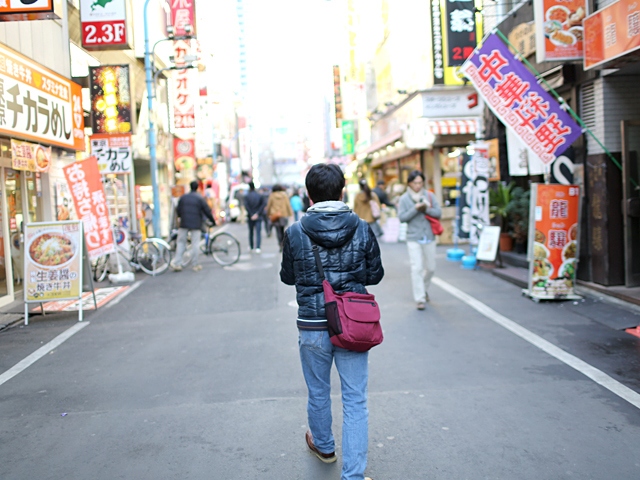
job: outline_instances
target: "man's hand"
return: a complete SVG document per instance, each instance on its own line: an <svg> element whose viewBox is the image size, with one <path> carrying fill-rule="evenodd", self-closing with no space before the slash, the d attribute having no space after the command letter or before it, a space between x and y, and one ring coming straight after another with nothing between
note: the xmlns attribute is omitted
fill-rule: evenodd
<svg viewBox="0 0 640 480"><path fill-rule="evenodd" d="M254 214L250 217L252 221L256 221L259 217L260 216L256 213L257 214Z"/></svg>

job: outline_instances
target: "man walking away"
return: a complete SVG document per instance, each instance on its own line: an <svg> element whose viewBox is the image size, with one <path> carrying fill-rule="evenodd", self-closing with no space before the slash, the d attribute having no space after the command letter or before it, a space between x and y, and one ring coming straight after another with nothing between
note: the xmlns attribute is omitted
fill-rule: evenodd
<svg viewBox="0 0 640 480"><path fill-rule="evenodd" d="M320 259L327 279L337 292L366 293L365 285L379 284L384 275L378 243L368 224L351 211L347 205L340 200L345 183L343 171L335 164L317 164L312 167L306 177L306 185L310 199L314 203L303 217L286 231L280 275L282 282L296 287L298 310L299 349L303 373L308 389L308 403L307 407L309 431L305 435L306 444L311 453L324 463L336 462L334 438L332 432L331 387L331 371L334 360L340 377L343 408L342 447L343 460L341 480L366 480L364 473L367 464L368 432L367 386L368 382L368 352L354 352L334 346L330 340L325 312L322 280L313 252L313 244L318 246Z"/></svg>
<svg viewBox="0 0 640 480"><path fill-rule="evenodd" d="M198 258L203 217L205 217L215 226L215 221L212 215L211 210L203 197L197 192L198 186L198 181L191 181L190 186L191 192L182 196L179 200L176 211L179 221L179 225L176 255L170 266L175 271L180 271L187 265L183 265L183 256L186 250L187 242L187 237L190 232L191 238L191 253L189 261L194 265L192 270L197 271L203 269L199 263Z"/></svg>
<svg viewBox="0 0 640 480"><path fill-rule="evenodd" d="M395 205L390 201L387 193L384 189L384 181L379 180L376 187L372 190L377 196L381 204L388 206L386 207L391 207L395 208Z"/></svg>
<svg viewBox="0 0 640 480"><path fill-rule="evenodd" d="M263 211L266 206L266 200L260 193L256 192L254 182L249 182L249 191L244 200L244 204L246 209L248 218L249 242L250 250L254 251L254 230L256 243L255 244L255 253L261 253L261 227Z"/></svg>

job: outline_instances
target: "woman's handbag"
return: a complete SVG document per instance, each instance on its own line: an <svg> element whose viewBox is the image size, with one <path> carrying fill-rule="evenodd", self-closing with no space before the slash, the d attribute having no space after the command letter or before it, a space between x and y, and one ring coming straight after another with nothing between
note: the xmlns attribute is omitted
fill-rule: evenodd
<svg viewBox="0 0 640 480"><path fill-rule="evenodd" d="M428 215L425 215L425 218L430 222L433 233L433 234L437 236L442 234L444 231L444 229L439 219L437 219Z"/></svg>
<svg viewBox="0 0 640 480"><path fill-rule="evenodd" d="M269 214L269 219L272 224L276 224L278 221L282 216L280 213L276 212Z"/></svg>
<svg viewBox="0 0 640 480"><path fill-rule="evenodd" d="M383 342L383 334L380 322L380 310L373 294L364 294L349 292L339 294L335 292L325 276L319 255L317 244L312 244L313 251L320 274L323 280L323 288L325 299L325 310L329 328L330 341L335 346L357 352L365 352Z"/></svg>
<svg viewBox="0 0 640 480"><path fill-rule="evenodd" d="M369 202L370 207L372 215L375 221L379 219L381 215L381 211L380 207L376 201L372 199Z"/></svg>

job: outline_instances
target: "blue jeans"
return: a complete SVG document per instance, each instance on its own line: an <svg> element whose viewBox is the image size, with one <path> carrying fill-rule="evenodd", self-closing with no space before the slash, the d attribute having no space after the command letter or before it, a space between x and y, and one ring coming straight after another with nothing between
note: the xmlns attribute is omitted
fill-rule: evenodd
<svg viewBox="0 0 640 480"><path fill-rule="evenodd" d="M255 220L248 219L249 237L249 244L251 251L254 247L254 231L255 229L256 244L256 248L260 249L261 245L261 225L262 221L261 217L257 217L259 218Z"/></svg>
<svg viewBox="0 0 640 480"><path fill-rule="evenodd" d="M299 330L299 344L302 369L308 389L308 421L315 447L323 453L330 453L336 450L332 431L331 394L330 379L332 364L334 360L340 377L343 409L342 446L343 462L341 480L363 480L367 463L368 433L367 385L368 381L368 352L360 353L336 347L330 342L328 331L317 331Z"/></svg>

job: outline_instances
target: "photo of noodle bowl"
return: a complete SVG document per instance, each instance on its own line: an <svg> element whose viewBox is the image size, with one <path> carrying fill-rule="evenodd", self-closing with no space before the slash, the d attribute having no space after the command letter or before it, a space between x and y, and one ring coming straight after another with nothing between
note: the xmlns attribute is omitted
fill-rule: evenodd
<svg viewBox="0 0 640 480"><path fill-rule="evenodd" d="M35 236L31 241L28 248L29 256L37 266L48 268L53 267L59 267L68 264L74 257L77 251L77 248L72 238L60 232L55 231L51 232L44 232Z"/></svg>
<svg viewBox="0 0 640 480"><path fill-rule="evenodd" d="M49 156L44 148L38 145L35 155L35 159L37 171L45 172L49 169L50 160Z"/></svg>

